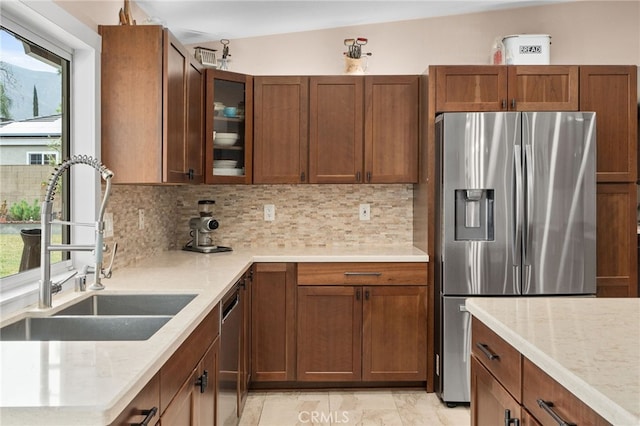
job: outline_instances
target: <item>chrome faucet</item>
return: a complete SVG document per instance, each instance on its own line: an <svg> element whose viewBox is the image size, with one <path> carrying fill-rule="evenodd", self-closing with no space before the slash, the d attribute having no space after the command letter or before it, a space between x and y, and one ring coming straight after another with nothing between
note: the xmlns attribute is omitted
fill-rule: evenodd
<svg viewBox="0 0 640 426"><path fill-rule="evenodd" d="M95 278L93 283L89 288L93 290L105 289L101 282L102 276L109 278L117 248L115 244L112 253L111 264L106 272L103 269L103 259L104 213L111 189L111 179L114 173L104 166L99 160L86 155L76 155L65 161L56 168L49 181L41 210L41 279L39 283L39 308L48 308L52 307L52 295L62 290L62 284L78 273L74 272L55 284L51 280L51 264L50 253L54 251L94 251L95 259ZM72 166L77 164L84 164L92 167L97 170L106 182L106 187L96 223L77 223L53 219L53 202L56 188L61 175ZM53 224L71 226L86 226L95 227L95 245L51 244L51 230Z"/></svg>

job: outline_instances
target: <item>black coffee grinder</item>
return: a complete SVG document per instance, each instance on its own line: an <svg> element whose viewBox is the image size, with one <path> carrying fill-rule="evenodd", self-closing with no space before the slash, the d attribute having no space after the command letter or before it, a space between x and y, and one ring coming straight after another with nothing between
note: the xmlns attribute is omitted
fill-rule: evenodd
<svg viewBox="0 0 640 426"><path fill-rule="evenodd" d="M215 200L198 200L199 217L191 218L189 222L191 239L183 248L183 250L205 253L223 252L233 250L229 247L219 246L213 243L213 231L219 227L219 222L212 217L212 211Z"/></svg>

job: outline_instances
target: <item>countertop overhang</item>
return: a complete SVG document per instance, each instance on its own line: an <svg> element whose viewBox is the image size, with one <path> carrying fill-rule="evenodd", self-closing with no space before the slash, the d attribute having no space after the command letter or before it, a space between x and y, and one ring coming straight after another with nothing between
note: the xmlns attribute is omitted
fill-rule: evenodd
<svg viewBox="0 0 640 426"><path fill-rule="evenodd" d="M428 254L411 246L387 246L359 248L286 248L236 249L232 252L205 254L182 251L170 251L155 255L138 265L114 271L113 278L104 282L106 289L100 293L164 293L197 294L198 296L149 339L143 341L59 342L0 342L0 423L4 425L31 424L45 420L48 425L100 425L109 424L157 372L224 295L253 263L268 262L428 262ZM94 292L83 293L68 292L54 296L52 309L40 311L33 306L0 319L1 326L28 315L47 316Z"/></svg>
<svg viewBox="0 0 640 426"><path fill-rule="evenodd" d="M465 304L470 313L481 321L536 365L613 425L640 425L640 298L581 298L577 297L495 298L469 298Z"/></svg>

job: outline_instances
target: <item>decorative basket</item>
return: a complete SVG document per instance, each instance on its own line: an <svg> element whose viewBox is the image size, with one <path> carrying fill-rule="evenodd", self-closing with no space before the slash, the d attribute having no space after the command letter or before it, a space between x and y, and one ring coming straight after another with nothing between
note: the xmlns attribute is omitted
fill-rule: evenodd
<svg viewBox="0 0 640 426"><path fill-rule="evenodd" d="M211 49L200 47L195 47L195 57L202 65L206 66L217 67L216 53L216 49Z"/></svg>

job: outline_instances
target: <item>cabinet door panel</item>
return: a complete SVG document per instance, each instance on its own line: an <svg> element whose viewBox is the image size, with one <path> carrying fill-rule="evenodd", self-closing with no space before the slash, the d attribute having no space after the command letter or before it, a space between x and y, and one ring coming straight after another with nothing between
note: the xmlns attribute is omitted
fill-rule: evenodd
<svg viewBox="0 0 640 426"><path fill-rule="evenodd" d="M351 381L360 380L361 372L362 291L361 287L317 286L298 287L298 381Z"/></svg>
<svg viewBox="0 0 640 426"><path fill-rule="evenodd" d="M426 286L395 286L393 287L364 287L363 292L363 380L372 381L426 381L427 337Z"/></svg>
<svg viewBox="0 0 640 426"><path fill-rule="evenodd" d="M310 129L309 142L309 183L355 183L362 182L363 156L363 90L364 82L362 78L347 76L310 77L310 116L309 125Z"/></svg>
<svg viewBox="0 0 640 426"><path fill-rule="evenodd" d="M195 380L192 384L195 388L195 405L194 410L198 425L214 425L216 418L217 384L219 345L220 339L218 337L205 354L197 370L196 380L202 380L206 376L206 386L199 386Z"/></svg>
<svg viewBox="0 0 640 426"><path fill-rule="evenodd" d="M204 137L204 78L200 69L191 61L188 67L187 125L186 144L186 158L185 171L187 174L191 173L190 183L203 183L204 179L204 146L205 142Z"/></svg>
<svg viewBox="0 0 640 426"><path fill-rule="evenodd" d="M308 178L307 164L308 150L308 77L255 77L254 85L254 183L296 183L305 182Z"/></svg>
<svg viewBox="0 0 640 426"><path fill-rule="evenodd" d="M255 272L252 287L252 359L251 364L253 381L257 382L266 381L290 381L295 379L295 358L296 354L295 339L295 305L296 299L295 264L287 263L259 263L254 266Z"/></svg>
<svg viewBox="0 0 640 426"><path fill-rule="evenodd" d="M163 65L164 38L162 26L100 26L99 31L102 38L101 71L101 157L102 162L115 171L113 183L162 183L163 107L164 74Z"/></svg>
<svg viewBox="0 0 640 426"><path fill-rule="evenodd" d="M253 76L233 72L214 69L207 69L205 73L205 89L206 93L205 110L205 182L211 184L248 184L252 183L253 135ZM229 133L237 135L237 140L220 144L214 141L214 133ZM225 116L223 110L215 110L216 103L224 107L237 107L236 116ZM214 160L232 160L237 162L234 167L222 167ZM244 115L238 112L244 107Z"/></svg>
<svg viewBox="0 0 640 426"><path fill-rule="evenodd" d="M636 247L637 232L636 219L636 184L626 184L599 183L597 187L597 233L596 237L597 245L597 295L601 297L637 297L637 270Z"/></svg>
<svg viewBox="0 0 640 426"><path fill-rule="evenodd" d="M166 114L164 118L166 137L165 143L166 147L163 151L164 174L163 179L168 182L185 182L189 180L184 172L186 165L186 133L186 121L187 109L186 99L187 77L187 69L189 62L186 51L183 51L169 36L166 60L167 80Z"/></svg>
<svg viewBox="0 0 640 426"><path fill-rule="evenodd" d="M461 111L497 111L506 110L507 88L507 67L501 66L437 66L436 71L436 112Z"/></svg>
<svg viewBox="0 0 640 426"><path fill-rule="evenodd" d="M504 418L515 418L520 419L521 408L519 404L484 367L472 355L471 360L471 399L470 403L471 411L471 426L488 426L512 424L506 422ZM506 410L509 410L508 415Z"/></svg>
<svg viewBox="0 0 640 426"><path fill-rule="evenodd" d="M508 87L509 109L521 111L578 111L578 66L508 66Z"/></svg>
<svg viewBox="0 0 640 426"><path fill-rule="evenodd" d="M161 418L161 425L173 425L194 426L199 424L197 421L197 415L195 411L196 401L196 387L194 386L197 376L196 371L194 371L185 382L169 405L168 405Z"/></svg>
<svg viewBox="0 0 640 426"><path fill-rule="evenodd" d="M417 182L418 169L418 150L419 78L415 76L373 76L365 78L365 182L370 183L412 183Z"/></svg>
<svg viewBox="0 0 640 426"><path fill-rule="evenodd" d="M597 178L599 182L636 182L637 167L637 66L580 66L580 110L585 111L596 111L597 149Z"/></svg>

